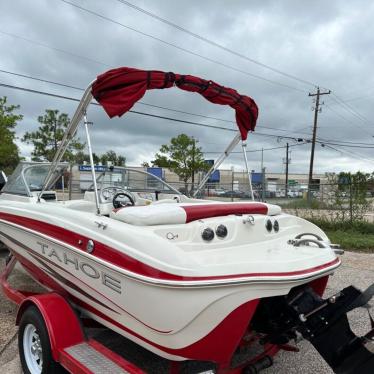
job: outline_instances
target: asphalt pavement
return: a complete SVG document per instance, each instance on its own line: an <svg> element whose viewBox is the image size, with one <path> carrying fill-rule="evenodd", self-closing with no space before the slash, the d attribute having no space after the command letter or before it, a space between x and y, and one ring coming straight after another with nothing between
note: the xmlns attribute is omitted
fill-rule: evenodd
<svg viewBox="0 0 374 374"><path fill-rule="evenodd" d="M345 287L352 284L358 288L365 289L374 282L374 254L367 254L351 252L347 252L342 256L343 264L330 279L325 295L330 296ZM302 341L296 346L301 350L298 353L281 351L275 358L274 365L270 368L263 371L264 374L332 374L332 371L310 344L306 341ZM17 307L3 296L0 291L0 373L9 374L17 374L22 373L19 362L17 344L17 329L14 324ZM348 314L351 326L355 333L362 336L370 330L370 322L367 309L360 308ZM29 288L30 284L28 277L22 272L16 269L11 279L12 283L16 286ZM6 252L0 250L0 270L4 267L4 263ZM374 317L374 309L372 306L370 311Z"/></svg>

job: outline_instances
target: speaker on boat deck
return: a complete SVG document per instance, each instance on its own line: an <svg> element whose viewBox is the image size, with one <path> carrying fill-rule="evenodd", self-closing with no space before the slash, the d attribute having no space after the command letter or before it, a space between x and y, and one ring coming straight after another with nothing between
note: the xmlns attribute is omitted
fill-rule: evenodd
<svg viewBox="0 0 374 374"><path fill-rule="evenodd" d="M227 227L225 225L221 224L216 228L216 233L217 237L222 238L226 237L228 233Z"/></svg>
<svg viewBox="0 0 374 374"><path fill-rule="evenodd" d="M208 227L209 228L205 228L202 233L202 239L206 241L210 241L213 240L215 235L213 230L212 229Z"/></svg>
<svg viewBox="0 0 374 374"><path fill-rule="evenodd" d="M271 220L269 219L268 219L265 224L265 226L268 232L271 232L273 228L273 225Z"/></svg>

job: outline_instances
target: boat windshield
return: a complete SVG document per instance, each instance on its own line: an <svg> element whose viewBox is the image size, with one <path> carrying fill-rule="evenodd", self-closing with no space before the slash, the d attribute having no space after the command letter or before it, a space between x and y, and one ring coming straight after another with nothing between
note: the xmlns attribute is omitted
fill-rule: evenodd
<svg viewBox="0 0 374 374"><path fill-rule="evenodd" d="M21 162L17 167L13 173L9 178L7 182L2 191L6 193L16 194L28 196L33 196L32 192L37 191L41 191L42 187L44 183L50 167L50 163ZM67 166L64 164L60 164L57 168L55 172L55 178L52 179L50 185L47 187L53 186L59 177L60 177Z"/></svg>
<svg viewBox="0 0 374 374"><path fill-rule="evenodd" d="M160 193L181 194L180 192L169 185L161 179L147 172L138 170L120 167L115 167L104 172L98 176L97 181L98 189L103 189L107 187L118 187L136 192L152 192L159 191ZM94 190L93 183L88 190Z"/></svg>

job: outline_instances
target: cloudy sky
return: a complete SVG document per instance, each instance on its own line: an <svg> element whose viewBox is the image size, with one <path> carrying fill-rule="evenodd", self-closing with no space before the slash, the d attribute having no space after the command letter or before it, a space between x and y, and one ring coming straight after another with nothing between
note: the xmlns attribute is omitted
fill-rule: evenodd
<svg viewBox="0 0 374 374"><path fill-rule="evenodd" d="M269 172L283 172L286 142L290 143L291 159L290 172L308 173L311 144L299 144L291 138L311 139L313 119L313 98L308 96L320 86L323 91L330 89L333 93L320 98L324 103L319 118L314 172L352 170L374 171L373 107L374 95L374 3L368 0L351 2L317 0L313 2L298 1L198 0L183 1L119 0L0 0L0 70L84 88L99 74L113 67L128 66L196 75L236 89L241 93L253 97L261 110L255 133L249 135L248 148L251 169L260 170L261 159L260 148L264 148L264 165ZM208 160L216 158L233 136L233 132L196 126L129 113L120 119L108 120L101 108L92 105L88 118L94 122L92 137L94 151L98 153L111 149L126 156L129 166L152 160L156 151L173 136L183 133L196 137ZM231 108L210 104L197 95L174 89L149 92L133 109L143 112L234 129L234 113ZM17 128L18 137L37 128L37 117L47 108L58 109L72 116L76 107L75 102L29 93L0 86L0 96L7 95L9 103L20 105L24 119ZM80 99L81 91L0 72L0 83L33 89ZM223 166L243 169L242 155L238 153L231 156ZM31 146L18 142L23 156L30 156ZM150 13L181 27L189 33L149 15ZM231 53L210 43L206 39L235 52ZM155 108L144 104L158 105L169 109ZM196 115L178 113L170 109L188 112Z"/></svg>

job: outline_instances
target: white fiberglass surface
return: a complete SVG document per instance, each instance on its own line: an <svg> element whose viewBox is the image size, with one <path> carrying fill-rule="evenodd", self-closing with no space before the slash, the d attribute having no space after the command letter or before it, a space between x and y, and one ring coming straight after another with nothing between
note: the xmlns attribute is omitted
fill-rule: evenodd
<svg viewBox="0 0 374 374"><path fill-rule="evenodd" d="M208 276L255 273L289 272L313 268L335 260L336 256L330 248L319 248L311 245L298 247L288 244L288 240L293 239L299 234L313 232L328 240L322 231L310 223L302 219L284 214L271 217L260 215L255 215L255 224L244 223L241 216L218 217L192 222L187 224L155 226L149 227L131 225L105 217L98 218L94 213L82 212L64 208L62 204L50 203L41 204L33 203L9 202L5 211L18 214L22 205L22 216L45 221L98 241L139 261L155 268L172 273L187 276ZM214 228L223 223L228 227L228 236L224 239L215 238L210 242L203 241L201 233L205 227ZM267 232L265 225L266 219L278 220L280 227L279 233ZM107 225L104 231L96 222L101 222Z"/></svg>

